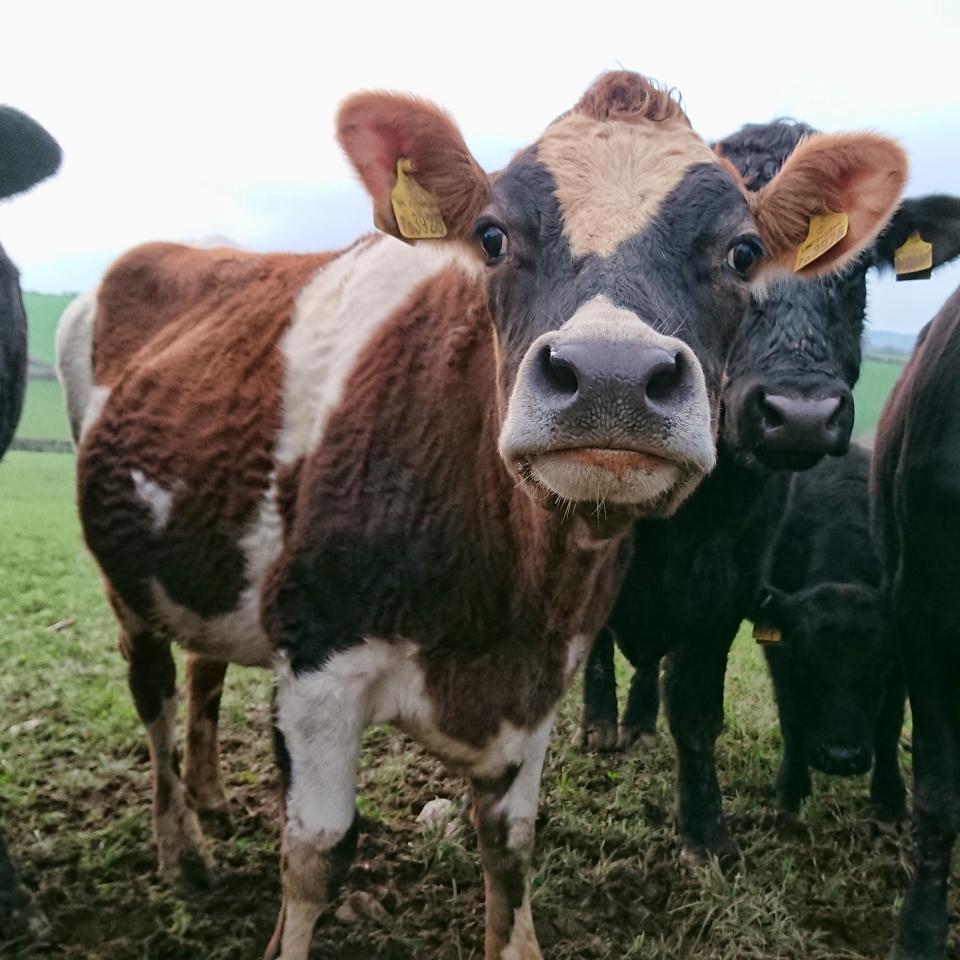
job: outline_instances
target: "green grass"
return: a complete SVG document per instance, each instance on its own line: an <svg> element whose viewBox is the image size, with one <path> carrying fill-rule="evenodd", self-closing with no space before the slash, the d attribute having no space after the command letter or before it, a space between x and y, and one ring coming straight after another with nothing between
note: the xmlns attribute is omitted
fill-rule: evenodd
<svg viewBox="0 0 960 960"><path fill-rule="evenodd" d="M85 960L224 960L257 955L269 938L279 900L276 842L276 782L269 739L269 678L260 671L230 668L223 714L224 769L234 825L233 835L210 840L219 865L219 886L210 892L182 897L156 880L150 828L150 776L144 738L127 693L113 625L94 566L82 545L73 503L73 455L13 453L0 466L0 521L5 548L0 557L0 703L0 812L11 847L54 928L50 945L8 948L7 957ZM815 775L815 795L797 820L781 818L773 810L773 778L780 748L775 715L760 651L744 628L734 647L726 688L727 725L718 750L719 775L732 830L744 856L741 868L730 874L686 862L678 853L671 824L674 754L666 733L646 752L585 757L568 745L578 712L578 684L564 703L545 771L533 887L534 912L545 956L553 960L676 960L865 960L883 955L892 932L892 909L905 881L901 859L906 835L868 818L865 778L838 780ZM345 893L365 889L387 908L389 922L346 925L329 915L318 924L313 957L343 960L479 960L482 955L482 881L473 837L447 841L417 830L415 813L434 796L458 798L464 787L404 737L379 727L368 733L360 769L360 803L367 822Z"/></svg>
<svg viewBox="0 0 960 960"><path fill-rule="evenodd" d="M63 311L69 302L74 298L75 294L43 294L24 291L23 297L28 317L28 350L31 357L52 364L54 360L54 338L56 326Z"/></svg>
<svg viewBox="0 0 960 960"><path fill-rule="evenodd" d="M22 416L17 432L18 438L70 440L70 436L64 404L59 382L45 380L32 381L28 384Z"/></svg>
<svg viewBox="0 0 960 960"><path fill-rule="evenodd" d="M854 390L854 395L856 414L854 435L872 437L885 400L904 367L902 362L865 358L862 363L859 381Z"/></svg>

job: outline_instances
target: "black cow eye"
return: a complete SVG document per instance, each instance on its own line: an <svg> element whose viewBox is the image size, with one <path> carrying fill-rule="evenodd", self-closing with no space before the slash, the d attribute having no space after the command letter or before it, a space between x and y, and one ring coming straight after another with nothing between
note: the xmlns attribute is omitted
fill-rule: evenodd
<svg viewBox="0 0 960 960"><path fill-rule="evenodd" d="M487 257L488 261L493 261L503 256L506 252L508 244L507 236L501 228L493 225L489 225L484 229L480 235L480 243Z"/></svg>
<svg viewBox="0 0 960 960"><path fill-rule="evenodd" d="M739 240L727 252L727 262L741 277L746 278L760 257L761 252L757 244L748 240Z"/></svg>

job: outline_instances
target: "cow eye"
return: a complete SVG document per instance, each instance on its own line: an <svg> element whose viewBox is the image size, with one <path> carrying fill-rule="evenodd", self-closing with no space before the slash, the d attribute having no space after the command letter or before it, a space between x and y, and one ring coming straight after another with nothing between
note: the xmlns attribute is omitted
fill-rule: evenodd
<svg viewBox="0 0 960 960"><path fill-rule="evenodd" d="M480 243L489 263L497 260L505 255L508 245L507 235L502 229L494 225L487 225L480 234Z"/></svg>
<svg viewBox="0 0 960 960"><path fill-rule="evenodd" d="M727 253L727 263L740 277L747 278L756 263L760 259L762 252L758 243L750 239L740 239L731 246Z"/></svg>

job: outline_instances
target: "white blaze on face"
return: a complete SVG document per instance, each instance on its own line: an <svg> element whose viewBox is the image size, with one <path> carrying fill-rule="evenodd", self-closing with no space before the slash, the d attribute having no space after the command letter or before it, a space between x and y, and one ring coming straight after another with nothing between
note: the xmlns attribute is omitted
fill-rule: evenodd
<svg viewBox="0 0 960 960"><path fill-rule="evenodd" d="M600 121L575 111L552 125L538 143L537 156L553 177L564 223L564 233L576 258L590 254L610 255L622 241L635 234L655 218L663 202L693 165L717 162L717 157L681 116L658 121L646 120L636 122Z"/></svg>

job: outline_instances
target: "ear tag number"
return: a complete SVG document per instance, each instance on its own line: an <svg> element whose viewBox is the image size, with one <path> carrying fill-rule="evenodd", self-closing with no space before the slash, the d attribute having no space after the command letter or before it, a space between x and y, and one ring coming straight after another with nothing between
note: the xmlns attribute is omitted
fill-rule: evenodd
<svg viewBox="0 0 960 960"><path fill-rule="evenodd" d="M415 168L413 162L406 158L400 158L397 163L397 174L396 183L391 192L392 206L401 235L408 239L439 239L447 236L447 231L437 199L411 176Z"/></svg>
<svg viewBox="0 0 960 960"><path fill-rule="evenodd" d="M759 645L774 646L780 644L782 640L782 634L780 630L774 627L766 626L759 624L754 624L753 637Z"/></svg>
<svg viewBox="0 0 960 960"><path fill-rule="evenodd" d="M931 243L923 240L919 233L915 231L895 252L894 259L894 265L897 280L908 280L929 279L933 266L933 247Z"/></svg>
<svg viewBox="0 0 960 960"><path fill-rule="evenodd" d="M812 216L807 236L797 251L794 272L799 271L809 264L816 260L842 240L847 235L849 223L847 213L827 213Z"/></svg>

